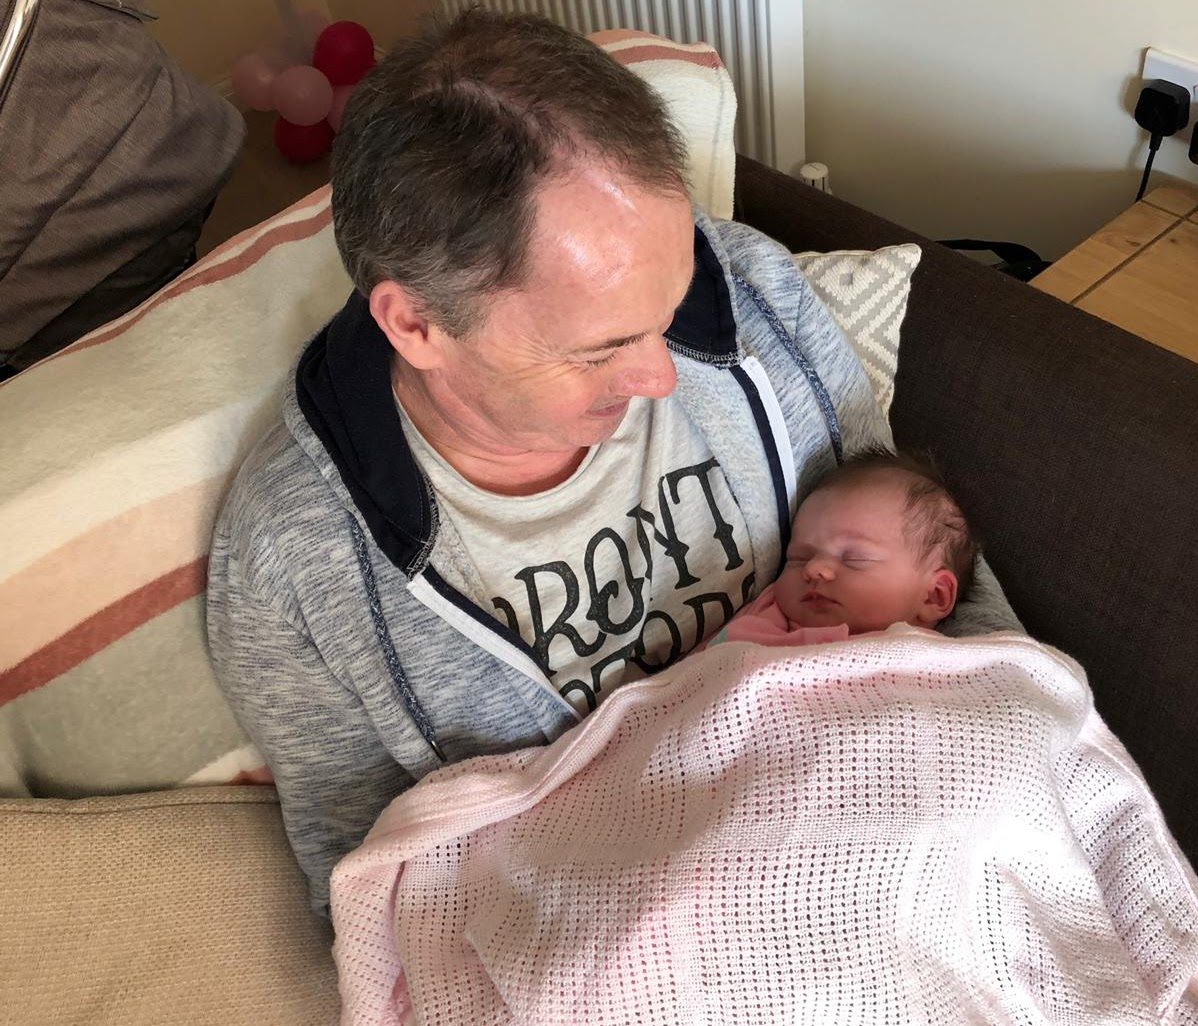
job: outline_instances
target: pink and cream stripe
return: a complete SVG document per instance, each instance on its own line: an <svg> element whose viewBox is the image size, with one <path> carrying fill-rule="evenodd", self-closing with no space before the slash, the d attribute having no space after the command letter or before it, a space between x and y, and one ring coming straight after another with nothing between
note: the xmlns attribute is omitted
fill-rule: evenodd
<svg viewBox="0 0 1198 1026"><path fill-rule="evenodd" d="M14 754L27 779L0 783L17 793L35 789L29 781L51 781L62 791L165 788L189 780L200 783L252 779L262 764L230 716L211 676L200 628L210 534L221 499L248 448L276 416L282 383L299 347L339 307L350 288L332 241L328 187L230 240L142 305L3 386L0 420L6 437L20 454L0 488L0 530L8 542L0 552L0 723L14 739L35 733L42 742ZM112 742L92 761L85 750L56 751L46 736L86 747L132 735L168 737L198 727L174 760L133 750L115 759ZM129 692L141 680L154 701L138 702L135 729L126 721ZM168 615L193 629L170 634L155 626ZM106 656L119 645L123 660L117 680ZM46 715L55 717L55 730L42 729Z"/></svg>

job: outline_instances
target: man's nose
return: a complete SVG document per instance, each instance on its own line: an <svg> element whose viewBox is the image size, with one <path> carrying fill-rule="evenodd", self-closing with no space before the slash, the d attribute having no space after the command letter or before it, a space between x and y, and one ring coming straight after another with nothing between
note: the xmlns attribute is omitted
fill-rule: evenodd
<svg viewBox="0 0 1198 1026"><path fill-rule="evenodd" d="M633 347L634 351L630 353L617 384L617 391L628 396L641 396L651 398L664 398L673 392L677 379L675 366L664 336L658 335L646 339Z"/></svg>

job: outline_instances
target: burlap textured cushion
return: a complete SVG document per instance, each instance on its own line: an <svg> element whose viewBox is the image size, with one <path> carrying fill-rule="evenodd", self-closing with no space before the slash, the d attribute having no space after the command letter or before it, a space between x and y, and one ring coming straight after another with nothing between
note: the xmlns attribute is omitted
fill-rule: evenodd
<svg viewBox="0 0 1198 1026"><path fill-rule="evenodd" d="M68 797L230 781L260 771L261 761L233 719L215 684L203 638L203 597L212 524L228 484L252 444L278 416L282 384L303 344L341 306L351 289L333 241L327 187L225 244L137 309L0 386L0 436L6 443L0 485L0 766L0 794ZM731 212L735 99L730 78L713 50L704 44L682 45L640 33L606 33L599 42L661 92L686 139L695 201L720 217Z"/></svg>
<svg viewBox="0 0 1198 1026"><path fill-rule="evenodd" d="M329 925L308 911L305 882L286 844L274 790L266 787L221 787L72 801L20 799L0 801L0 1022L33 1026L193 1026L330 1026L338 1017L338 999Z"/></svg>
<svg viewBox="0 0 1198 1026"><path fill-rule="evenodd" d="M794 261L843 330L862 362L883 415L887 415L894 393L894 378L897 371L901 325L906 311L912 276L923 252L917 244L903 244L870 251L842 251L794 254Z"/></svg>

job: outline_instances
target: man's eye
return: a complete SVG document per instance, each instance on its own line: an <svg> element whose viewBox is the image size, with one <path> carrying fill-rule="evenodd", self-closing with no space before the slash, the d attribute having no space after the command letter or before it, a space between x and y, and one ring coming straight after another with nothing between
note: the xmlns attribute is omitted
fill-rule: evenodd
<svg viewBox="0 0 1198 1026"><path fill-rule="evenodd" d="M594 360L586 361L583 367L591 368L595 368L607 365L614 361L618 353L618 350L614 350L607 355Z"/></svg>

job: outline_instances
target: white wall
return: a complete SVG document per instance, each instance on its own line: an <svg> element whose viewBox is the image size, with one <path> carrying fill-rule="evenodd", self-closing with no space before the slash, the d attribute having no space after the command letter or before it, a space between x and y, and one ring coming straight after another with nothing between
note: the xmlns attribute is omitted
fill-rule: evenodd
<svg viewBox="0 0 1198 1026"><path fill-rule="evenodd" d="M1198 59L1198 4L1192 0L805 0L806 159L828 163L834 193L932 238L965 236L1022 241L1055 259L1133 202L1147 152L1147 136L1131 118L1144 48L1149 45ZM1164 142L1154 164L1154 184L1162 180L1158 170L1198 184L1198 168L1186 156L1190 129Z"/></svg>

